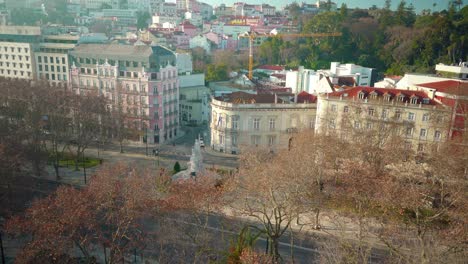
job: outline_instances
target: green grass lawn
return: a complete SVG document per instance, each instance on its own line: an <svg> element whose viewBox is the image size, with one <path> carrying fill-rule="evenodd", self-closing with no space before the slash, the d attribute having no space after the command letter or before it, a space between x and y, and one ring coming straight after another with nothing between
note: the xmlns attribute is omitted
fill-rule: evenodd
<svg viewBox="0 0 468 264"><path fill-rule="evenodd" d="M84 162L80 160L80 162L78 162L78 166L82 168L84 167L86 168L90 168L96 166L100 164L100 160L95 158L90 158L86 157ZM75 160L73 159L61 159L59 162L59 166L64 167L74 168L75 166Z"/></svg>

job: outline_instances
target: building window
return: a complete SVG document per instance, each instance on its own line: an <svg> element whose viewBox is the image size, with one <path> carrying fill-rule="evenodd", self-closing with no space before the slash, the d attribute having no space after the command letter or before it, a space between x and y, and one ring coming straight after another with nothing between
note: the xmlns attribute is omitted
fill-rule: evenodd
<svg viewBox="0 0 468 264"><path fill-rule="evenodd" d="M370 122L366 124L366 128L369 130L373 129L373 123L370 123Z"/></svg>
<svg viewBox="0 0 468 264"><path fill-rule="evenodd" d="M219 135L219 144L223 144L224 140L224 136L223 135Z"/></svg>
<svg viewBox="0 0 468 264"><path fill-rule="evenodd" d="M41 56L38 56L38 62L41 63L42 63L42 59Z"/></svg>
<svg viewBox="0 0 468 264"><path fill-rule="evenodd" d="M348 106L344 106L343 111L344 113L348 113L349 111L349 107Z"/></svg>
<svg viewBox="0 0 468 264"><path fill-rule="evenodd" d="M257 130L257 132L260 128L260 118L254 118L253 122L253 126L254 130Z"/></svg>
<svg viewBox="0 0 468 264"><path fill-rule="evenodd" d="M418 146L418 150L417 148L418 152L423 152L424 150L424 144L423 143L419 143Z"/></svg>
<svg viewBox="0 0 468 264"><path fill-rule="evenodd" d="M413 128L407 128L406 131L406 135L407 137L411 137L413 133Z"/></svg>
<svg viewBox="0 0 468 264"><path fill-rule="evenodd" d="M374 114L375 110L373 108L369 108L368 111L368 115L370 116L374 116Z"/></svg>
<svg viewBox="0 0 468 264"><path fill-rule="evenodd" d="M237 116L233 116L232 119L232 129L236 130L238 129L238 125L239 117Z"/></svg>
<svg viewBox="0 0 468 264"><path fill-rule="evenodd" d="M417 104L418 100L418 98L419 97L415 96L411 98L411 103L413 104Z"/></svg>
<svg viewBox="0 0 468 264"><path fill-rule="evenodd" d="M335 129L336 123L334 119L331 119L329 122L329 128L334 129Z"/></svg>
<svg viewBox="0 0 468 264"><path fill-rule="evenodd" d="M337 110L337 105L333 104L331 106L331 110L332 112L336 112Z"/></svg>
<svg viewBox="0 0 468 264"><path fill-rule="evenodd" d="M269 121L269 125L270 131L276 130L275 129L275 124L276 120L273 118L272 117Z"/></svg>
<svg viewBox="0 0 468 264"><path fill-rule="evenodd" d="M359 91L358 97L359 95L359 99L364 99L365 98L365 94L362 90L360 93Z"/></svg>
<svg viewBox="0 0 468 264"><path fill-rule="evenodd" d="M268 145L271 146L275 145L276 137L277 136L269 136L268 139Z"/></svg>
<svg viewBox="0 0 468 264"><path fill-rule="evenodd" d="M421 129L420 132L420 137L425 138L427 133L427 130L425 129Z"/></svg>
<svg viewBox="0 0 468 264"><path fill-rule="evenodd" d="M401 120L401 112L400 111L396 111L395 114L395 119L397 120Z"/></svg>
<svg viewBox="0 0 468 264"><path fill-rule="evenodd" d="M390 94L384 94L384 100L386 101L390 101L391 98Z"/></svg>
<svg viewBox="0 0 468 264"><path fill-rule="evenodd" d="M408 120L413 121L415 120L415 114L410 112L409 114L408 112Z"/></svg>
<svg viewBox="0 0 468 264"><path fill-rule="evenodd" d="M387 109L383 109L382 114L382 118L385 119L388 117L388 110Z"/></svg>
<svg viewBox="0 0 468 264"><path fill-rule="evenodd" d="M238 139L236 135L232 135L232 146L237 146L238 142Z"/></svg>
<svg viewBox="0 0 468 264"><path fill-rule="evenodd" d="M251 141L252 145L258 146L260 143L260 136L255 135L251 137Z"/></svg>
<svg viewBox="0 0 468 264"><path fill-rule="evenodd" d="M434 141L440 141L441 137L441 132L439 131L435 131L434 136Z"/></svg>
<svg viewBox="0 0 468 264"><path fill-rule="evenodd" d="M354 123L354 127L355 129L359 129L360 127L360 122L359 121L355 121Z"/></svg>
<svg viewBox="0 0 468 264"><path fill-rule="evenodd" d="M429 114L425 113L427 114L423 114L422 119L422 121L427 122L429 119Z"/></svg>
<svg viewBox="0 0 468 264"><path fill-rule="evenodd" d="M405 97L403 94L400 94L398 97L398 101L403 102Z"/></svg>
<svg viewBox="0 0 468 264"><path fill-rule="evenodd" d="M314 118L310 118L309 121L309 127L310 129L314 129L315 127L315 119Z"/></svg>

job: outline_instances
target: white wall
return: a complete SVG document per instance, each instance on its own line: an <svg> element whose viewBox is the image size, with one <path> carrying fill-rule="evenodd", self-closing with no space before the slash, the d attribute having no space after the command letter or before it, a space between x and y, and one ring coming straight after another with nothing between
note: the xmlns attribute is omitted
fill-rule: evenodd
<svg viewBox="0 0 468 264"><path fill-rule="evenodd" d="M201 73L199 74L179 75L179 86L180 88L198 86L204 86L205 84L205 77L204 73Z"/></svg>

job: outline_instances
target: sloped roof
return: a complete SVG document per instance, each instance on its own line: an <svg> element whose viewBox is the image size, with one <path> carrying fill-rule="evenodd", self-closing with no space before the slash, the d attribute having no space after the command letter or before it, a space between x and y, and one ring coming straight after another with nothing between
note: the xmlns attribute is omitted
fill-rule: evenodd
<svg viewBox="0 0 468 264"><path fill-rule="evenodd" d="M429 99L429 105L437 105L438 103L430 98L426 93L422 91L403 90L395 89L383 88L367 87L359 86L355 87L341 91L338 91L328 94L329 97L342 97L340 96L352 98L354 97L358 98L360 93L364 93L364 98L370 98L370 95L377 95L377 97L390 96L390 100L398 96L404 96L403 102L409 102L411 98L417 97L417 103L421 103L423 98Z"/></svg>
<svg viewBox="0 0 468 264"><path fill-rule="evenodd" d="M300 103L315 103L317 101L317 97L304 91L303 91L297 95L297 102Z"/></svg>
<svg viewBox="0 0 468 264"><path fill-rule="evenodd" d="M431 82L429 83L417 84L417 86L428 88L436 89L436 91L450 94L464 96L468 96L468 82L464 81L452 80L444 80L446 81Z"/></svg>
<svg viewBox="0 0 468 264"><path fill-rule="evenodd" d="M265 103L263 104L271 103L275 103L275 95L273 94L251 94L243 92L233 92L233 93L221 96L216 98L217 100L238 104L246 104ZM282 103L282 100L279 98L277 98L277 103Z"/></svg>

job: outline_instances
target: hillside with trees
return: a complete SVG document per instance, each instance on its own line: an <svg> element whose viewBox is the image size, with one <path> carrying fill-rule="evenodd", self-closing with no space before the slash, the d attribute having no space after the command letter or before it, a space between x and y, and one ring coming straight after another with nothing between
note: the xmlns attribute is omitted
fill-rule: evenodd
<svg viewBox="0 0 468 264"><path fill-rule="evenodd" d="M307 68L317 69L329 67L331 61L350 62L369 67L377 68L381 72L400 75L406 72L432 72L435 64L440 63L452 64L467 59L468 44L466 32L468 32L468 6L463 7L463 4L451 4L448 9L440 12L432 12L426 9L420 14L415 14L414 7L403 0L399 4L397 10L390 10L391 0L386 0L386 6L382 9L372 8L368 10L355 9L350 11L344 3L337 12L326 12L315 15L302 15L296 12L296 20L303 33L334 32L341 32L343 36L317 39L303 38L290 40L278 38L272 38L263 43L259 48L256 61L260 64L279 64L294 67L301 65ZM289 8L294 15L294 4Z"/></svg>

